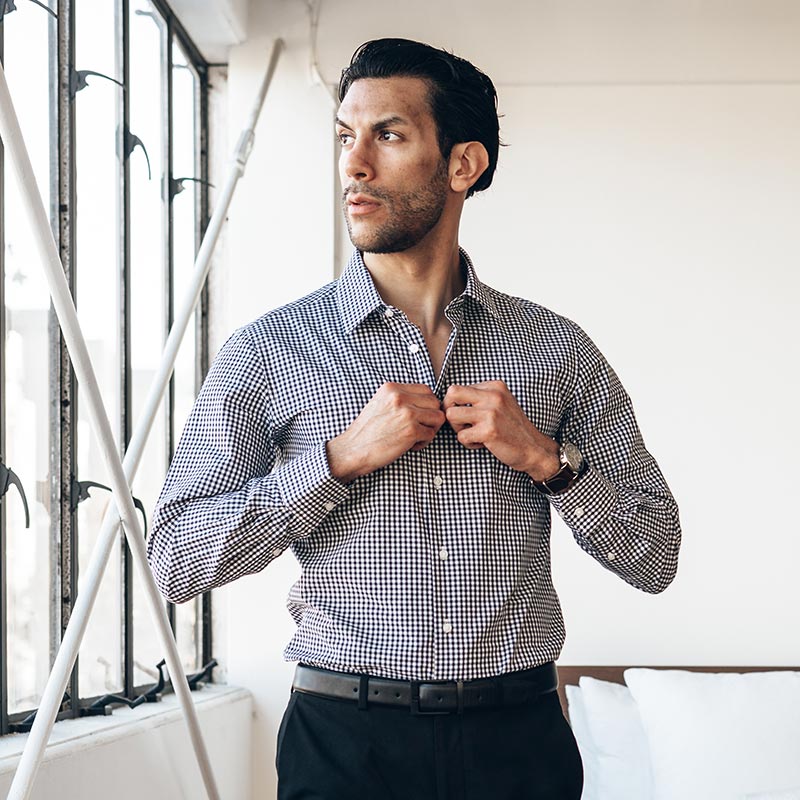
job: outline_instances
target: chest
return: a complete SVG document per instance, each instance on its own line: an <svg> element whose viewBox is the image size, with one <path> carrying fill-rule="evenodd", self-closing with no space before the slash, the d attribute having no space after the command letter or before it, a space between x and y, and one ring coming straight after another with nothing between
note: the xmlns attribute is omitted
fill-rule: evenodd
<svg viewBox="0 0 800 800"><path fill-rule="evenodd" d="M273 378L271 417L275 443L287 458L341 434L355 419L381 385L386 382L426 384L442 398L450 385L467 385L496 380L504 381L530 420L546 435L555 436L569 401L569 365L545 348L536 346L535 339L508 335L504 330L484 325L464 325L426 341L414 325L387 327L374 324L362 326L351 334L309 343L302 351L278 352L277 361L282 365L278 379Z"/></svg>

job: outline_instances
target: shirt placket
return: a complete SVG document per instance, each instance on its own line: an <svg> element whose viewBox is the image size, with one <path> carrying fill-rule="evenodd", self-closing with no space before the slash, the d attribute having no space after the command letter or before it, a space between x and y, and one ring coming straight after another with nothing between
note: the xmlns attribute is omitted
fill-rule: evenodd
<svg viewBox="0 0 800 800"><path fill-rule="evenodd" d="M403 312L388 305L383 312L383 320L393 335L399 338L402 347L411 358L406 360L410 367L408 383L416 382L427 385L433 389L435 382L432 364L424 338L419 328L410 321Z"/></svg>
<svg viewBox="0 0 800 800"><path fill-rule="evenodd" d="M459 636L458 625L458 599L454 591L453 572L454 543L452 517L448 525L448 496L456 489L457 483L452 461L447 457L454 444L448 441L454 434L447 424L425 451L428 459L429 491L431 512L429 518L430 550L435 587L434 648L432 671L434 680L451 673L459 660L457 656ZM435 391L438 397L443 400L449 384L447 377L449 368L462 320L461 298L457 298L448 308L445 313L453 328L446 348L441 371L436 382Z"/></svg>
<svg viewBox="0 0 800 800"><path fill-rule="evenodd" d="M446 539L447 526L443 524L444 493L448 490L447 461L443 440L450 430L441 430L428 447L415 454L415 463L419 471L414 484L425 487L418 497L426 524L427 542L426 556L432 587L432 625L431 638L433 645L429 660L429 673L434 679L447 672L455 662L454 651L456 641L453 618L456 612L454 605L456 601L452 591L448 591L450 551ZM453 327L446 349L440 374L435 376L429 351L421 331L398 309L387 307L383 313L386 324L401 340L406 351L411 357L411 373L417 382L430 386L442 400L447 388L446 374L461 320L461 303L455 303L445 312Z"/></svg>
<svg viewBox="0 0 800 800"><path fill-rule="evenodd" d="M427 474L427 484L430 512L428 516L429 552L434 589L433 596L433 652L431 658L431 673L433 679L437 679L448 672L454 661L454 651L456 636L454 628L455 608L455 599L450 588L450 567L451 553L446 540L446 527L442 523L442 508L445 503L445 494L452 490L451 481L444 468L441 444L434 440L427 454L428 467Z"/></svg>

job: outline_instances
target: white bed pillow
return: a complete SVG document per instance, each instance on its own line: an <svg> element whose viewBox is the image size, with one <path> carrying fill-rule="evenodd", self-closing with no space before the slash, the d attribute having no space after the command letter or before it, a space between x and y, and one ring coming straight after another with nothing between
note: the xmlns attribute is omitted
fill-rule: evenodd
<svg viewBox="0 0 800 800"><path fill-rule="evenodd" d="M577 686L566 684L565 689L568 705L569 721L580 752L583 764L584 776L583 791L580 800L603 800L597 790L597 756L588 727L581 689Z"/></svg>
<svg viewBox="0 0 800 800"><path fill-rule="evenodd" d="M587 725L595 753L596 771L594 777L597 799L602 800L649 800L652 796L652 779L647 742L636 705L628 688L620 684L598 680L590 677L581 677L579 681Z"/></svg>
<svg viewBox="0 0 800 800"><path fill-rule="evenodd" d="M673 670L628 669L624 677L637 704L648 740L653 770L656 800L730 800L755 792L777 791L800 784L800 672L782 672L731 674L712 674Z"/></svg>

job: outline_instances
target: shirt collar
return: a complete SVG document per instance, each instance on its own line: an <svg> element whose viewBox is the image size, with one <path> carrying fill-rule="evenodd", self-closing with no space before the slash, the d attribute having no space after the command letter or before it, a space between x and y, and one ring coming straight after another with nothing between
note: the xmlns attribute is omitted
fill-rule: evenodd
<svg viewBox="0 0 800 800"><path fill-rule="evenodd" d="M345 329L351 334L375 309L383 309L387 306L380 296L365 265L360 251L355 249L344 272L338 280L336 293L339 310ZM469 255L460 247L461 260L466 270L467 278L464 292L453 300L449 307L460 304L466 296L485 309L499 321L499 313L492 292L478 278Z"/></svg>
<svg viewBox="0 0 800 800"><path fill-rule="evenodd" d="M479 280L470 257L463 248L459 248L462 264L466 267L467 279L465 289L463 293L452 301L454 303L465 297L469 297L477 304L485 309L498 321L500 321L500 316L492 290Z"/></svg>
<svg viewBox="0 0 800 800"><path fill-rule="evenodd" d="M338 281L336 293L337 301L344 326L348 333L352 333L375 309L385 307L385 303L380 296L365 265L360 251L355 248L345 270Z"/></svg>

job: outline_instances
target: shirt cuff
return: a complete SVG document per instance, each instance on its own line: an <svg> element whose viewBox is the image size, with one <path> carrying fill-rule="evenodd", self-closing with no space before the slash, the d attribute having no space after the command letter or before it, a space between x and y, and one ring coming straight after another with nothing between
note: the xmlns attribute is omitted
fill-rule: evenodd
<svg viewBox="0 0 800 800"><path fill-rule="evenodd" d="M331 475L327 457L325 442L287 462L275 471L275 477L285 505L293 517L292 530L301 537L309 536L335 508L348 497L348 488Z"/></svg>
<svg viewBox="0 0 800 800"><path fill-rule="evenodd" d="M569 490L557 495L547 495L548 499L567 525L574 531L584 536L588 535L609 518L617 502L617 494L613 485L603 476L590 466L584 475Z"/></svg>

